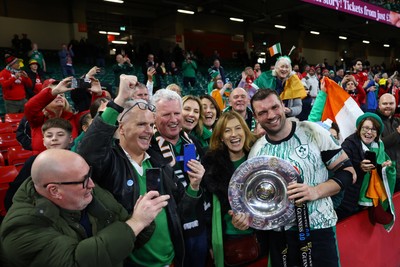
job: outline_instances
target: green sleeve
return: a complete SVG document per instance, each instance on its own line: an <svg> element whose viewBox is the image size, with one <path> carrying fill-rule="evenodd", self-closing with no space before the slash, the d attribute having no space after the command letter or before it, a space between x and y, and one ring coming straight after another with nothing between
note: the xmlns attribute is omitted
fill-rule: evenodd
<svg viewBox="0 0 400 267"><path fill-rule="evenodd" d="M101 115L102 120L107 123L111 125L115 125L117 121L118 116L120 113L114 109L109 107L107 107L103 113Z"/></svg>
<svg viewBox="0 0 400 267"><path fill-rule="evenodd" d="M310 113L308 117L308 121L316 122L321 121L323 112L325 106L327 95L324 91L319 91L316 98Z"/></svg>

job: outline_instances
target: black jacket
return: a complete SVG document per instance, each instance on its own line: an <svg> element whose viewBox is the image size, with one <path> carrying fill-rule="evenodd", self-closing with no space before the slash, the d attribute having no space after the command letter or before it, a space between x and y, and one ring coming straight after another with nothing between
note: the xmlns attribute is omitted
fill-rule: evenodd
<svg viewBox="0 0 400 267"><path fill-rule="evenodd" d="M388 155L392 161L396 163L396 191L400 190L400 135L396 129L396 128L400 126L400 118L394 117L392 116L391 118L387 117L382 114L377 109L377 115L381 118L384 125L384 130L381 135L382 142L383 142L385 147L385 151Z"/></svg>
<svg viewBox="0 0 400 267"><path fill-rule="evenodd" d="M179 206L182 225L184 226L184 232L185 238L192 236L197 236L205 231L208 231L207 225L211 215L211 211L210 207L211 203L209 196L205 189L204 178L200 185L200 189L197 201L189 206L187 204ZM199 141L192 135L187 135L181 130L180 136L182 143L180 151L175 151L174 154L176 157L183 156L184 149L184 145L193 142L196 148L197 156L197 160L201 161L202 157L204 156L204 152ZM185 184L189 185L190 181L187 173L182 170L184 170L183 161L176 161L173 169L180 182L177 182L183 186ZM153 136L151 143L151 148L159 155L163 155L155 137ZM194 221L198 221L195 227L190 223ZM189 227L185 227L185 225L192 225Z"/></svg>
<svg viewBox="0 0 400 267"><path fill-rule="evenodd" d="M230 205L228 199L228 189L230 180L235 170L233 163L230 159L228 151L220 150L218 151L211 151L207 152L202 162L205 168L204 181L207 191L217 196L220 202L221 206L221 215L225 214L230 209Z"/></svg>
<svg viewBox="0 0 400 267"><path fill-rule="evenodd" d="M342 148L346 153L351 161L357 175L356 183L351 185L346 188L344 193L344 197L341 204L336 210L339 219L342 219L351 215L359 211L361 207L358 204L359 195L360 191L364 178L365 172L363 172L360 166L361 161L364 159L364 152L362 147L361 140L355 133L346 138L342 144Z"/></svg>
<svg viewBox="0 0 400 267"><path fill-rule="evenodd" d="M138 178L131 163L123 150L120 146L118 141L114 140L113 136L118 126L110 125L103 121L100 116L96 116L78 148L78 153L83 156L88 163L93 169L93 178L95 182L112 193L118 202L120 203L131 213L139 196L140 192L138 185ZM177 183L177 179L172 168L165 161L161 154L151 146L147 152L150 156L150 161L153 167L158 167L162 168L163 182L165 193L171 196L167 209L168 225L172 242L174 246L175 256L175 266L183 266L184 248L183 234L181 224L179 210L191 209L197 203L198 199L190 197L180 183Z"/></svg>

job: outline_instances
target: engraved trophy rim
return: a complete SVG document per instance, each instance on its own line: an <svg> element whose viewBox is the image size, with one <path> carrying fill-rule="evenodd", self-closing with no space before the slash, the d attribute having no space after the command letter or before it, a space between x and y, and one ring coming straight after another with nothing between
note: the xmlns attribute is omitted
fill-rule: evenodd
<svg viewBox="0 0 400 267"><path fill-rule="evenodd" d="M255 229L266 230L274 229L288 224L294 222L295 218L293 201L288 199L287 194L287 184L298 180L300 176L297 170L288 161L272 156L259 156L247 160L238 167L232 176L229 184L228 191L229 202L234 213L242 212L250 214L250 226Z"/></svg>

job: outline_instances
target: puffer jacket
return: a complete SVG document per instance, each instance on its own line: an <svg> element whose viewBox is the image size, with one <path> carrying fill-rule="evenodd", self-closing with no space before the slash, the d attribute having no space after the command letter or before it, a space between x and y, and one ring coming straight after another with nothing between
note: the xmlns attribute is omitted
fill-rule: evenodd
<svg viewBox="0 0 400 267"><path fill-rule="evenodd" d="M96 116L84 137L77 151L93 168L93 176L98 184L112 193L118 202L122 204L130 214L132 212L135 204L140 195L138 178L130 161L114 136L117 126L106 123L100 116ZM171 234L171 239L174 246L175 255L174 266L183 266L184 246L183 236L180 218L178 210L192 209L196 205L200 198L193 198L186 194L185 190L181 184L177 182L177 178L172 170L160 153L151 147L146 151L150 156L150 161L153 167L158 167L162 169L163 185L166 194L171 196L169 203L166 208L167 210L168 226Z"/></svg>
<svg viewBox="0 0 400 267"><path fill-rule="evenodd" d="M129 216L125 209L116 201L110 193L98 186L93 189L93 199L86 209L89 219L92 224L92 230L93 236L87 237L85 230L79 222L82 212L62 209L46 198L37 193L30 177L21 186L14 198L14 203L8 212L1 225L1 252L5 261L2 266L46 266L50 267L67 266L79 266L83 267L100 266L108 267L115 266L123 266L123 261L134 248L135 236L133 231L125 222Z"/></svg>

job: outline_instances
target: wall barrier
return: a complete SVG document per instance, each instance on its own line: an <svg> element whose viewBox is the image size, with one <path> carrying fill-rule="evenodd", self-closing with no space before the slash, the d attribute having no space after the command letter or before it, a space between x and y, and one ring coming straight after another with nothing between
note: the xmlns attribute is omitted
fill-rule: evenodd
<svg viewBox="0 0 400 267"><path fill-rule="evenodd" d="M365 210L342 221L337 224L337 237L342 267L400 267L400 193L396 193L393 199L395 207L396 219L394 226L389 234L381 224L372 225L368 217L368 211Z"/></svg>

